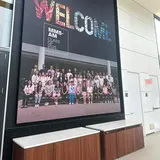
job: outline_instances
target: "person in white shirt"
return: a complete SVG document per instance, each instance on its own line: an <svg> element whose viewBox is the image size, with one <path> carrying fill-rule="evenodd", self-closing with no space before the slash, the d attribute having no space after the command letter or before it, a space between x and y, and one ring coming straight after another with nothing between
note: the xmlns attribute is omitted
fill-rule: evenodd
<svg viewBox="0 0 160 160"><path fill-rule="evenodd" d="M36 71L33 75L31 79L32 80L32 84L36 86L38 83L39 82L39 78L38 71Z"/></svg>
<svg viewBox="0 0 160 160"><path fill-rule="evenodd" d="M60 76L60 73L59 69L56 69L57 80Z"/></svg>
<svg viewBox="0 0 160 160"><path fill-rule="evenodd" d="M114 80L112 76L113 75L109 75L106 77L110 85L113 86L114 84Z"/></svg>
<svg viewBox="0 0 160 160"><path fill-rule="evenodd" d="M104 83L104 79L102 75L102 73L99 77L99 83L100 87L103 87Z"/></svg>
<svg viewBox="0 0 160 160"><path fill-rule="evenodd" d="M70 79L70 76L73 76L72 72L71 74L71 69L69 69L67 75L68 83Z"/></svg>
<svg viewBox="0 0 160 160"><path fill-rule="evenodd" d="M94 80L94 84L95 82L97 86L99 89L100 85L98 75L96 75Z"/></svg>
<svg viewBox="0 0 160 160"><path fill-rule="evenodd" d="M42 72L42 74L39 79L39 81L43 82L42 83L42 86L45 87L46 83L46 77L44 72Z"/></svg>
<svg viewBox="0 0 160 160"><path fill-rule="evenodd" d="M79 75L78 78L78 84L82 87L83 78L82 75Z"/></svg>
<svg viewBox="0 0 160 160"><path fill-rule="evenodd" d="M75 74L74 81L74 86L77 87L78 82L78 78L77 74Z"/></svg>
<svg viewBox="0 0 160 160"><path fill-rule="evenodd" d="M89 86L87 88L87 95L89 104L92 103L93 103L93 88L89 82Z"/></svg>

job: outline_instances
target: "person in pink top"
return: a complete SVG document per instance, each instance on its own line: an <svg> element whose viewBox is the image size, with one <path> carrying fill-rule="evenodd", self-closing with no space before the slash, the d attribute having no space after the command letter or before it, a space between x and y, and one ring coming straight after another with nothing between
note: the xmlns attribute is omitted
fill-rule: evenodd
<svg viewBox="0 0 160 160"><path fill-rule="evenodd" d="M42 83L42 86L45 87L46 83L46 76L44 72L41 73L43 74L39 77L39 81L43 82Z"/></svg>
<svg viewBox="0 0 160 160"><path fill-rule="evenodd" d="M34 91L34 85L31 84L33 83L29 80L27 84L26 86L25 84L25 87L23 91L24 91L23 101L22 104L22 108L26 108L28 105L29 98L30 98Z"/></svg>
<svg viewBox="0 0 160 160"><path fill-rule="evenodd" d="M103 96L104 94L103 98L104 96L103 103L105 103L107 102L108 104L108 88L104 83L103 90Z"/></svg>
<svg viewBox="0 0 160 160"><path fill-rule="evenodd" d="M52 65L51 65L49 70L47 71L50 72L51 72L52 76L53 77L54 77L55 71Z"/></svg>

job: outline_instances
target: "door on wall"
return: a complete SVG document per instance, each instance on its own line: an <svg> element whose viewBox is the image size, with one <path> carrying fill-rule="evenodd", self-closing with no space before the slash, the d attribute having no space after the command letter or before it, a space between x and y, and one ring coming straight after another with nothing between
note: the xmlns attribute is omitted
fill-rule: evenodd
<svg viewBox="0 0 160 160"><path fill-rule="evenodd" d="M3 126L4 110L5 100L6 84L7 78L8 62L8 54L9 54L8 52L0 51L0 148L1 146L1 142L2 132Z"/></svg>
<svg viewBox="0 0 160 160"><path fill-rule="evenodd" d="M135 121L143 122L143 114L142 110L141 95L140 86L139 75L135 73L132 73L128 72L128 110L129 114L126 115L126 119L132 120Z"/></svg>

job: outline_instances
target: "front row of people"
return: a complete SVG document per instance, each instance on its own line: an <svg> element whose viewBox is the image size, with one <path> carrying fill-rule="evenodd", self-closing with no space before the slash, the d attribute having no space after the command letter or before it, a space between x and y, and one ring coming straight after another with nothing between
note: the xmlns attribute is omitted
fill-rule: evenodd
<svg viewBox="0 0 160 160"><path fill-rule="evenodd" d="M103 103L107 103L114 102L114 96L112 88L109 84L105 85L104 83L103 87L98 88L96 84L96 82L93 86L90 84L88 84L84 81L82 85L78 84L75 86L73 81L68 85L65 81L62 86L60 84L58 80L55 86L54 84L53 86L52 81L48 81L48 82L44 88L41 81L39 81L37 85L32 85L32 82L29 80L27 85L25 86L24 91L22 106L24 108L26 108L28 105L30 97L36 96L35 97L35 107L39 107L42 97L45 97L45 106L48 106L50 101L52 100L55 104L56 105L58 105L60 99L61 100L67 102L69 98L69 104L72 105L76 103L76 104L80 104L79 103L82 98L84 104L86 104L88 99L88 104L93 103L93 99L96 102L103 101Z"/></svg>

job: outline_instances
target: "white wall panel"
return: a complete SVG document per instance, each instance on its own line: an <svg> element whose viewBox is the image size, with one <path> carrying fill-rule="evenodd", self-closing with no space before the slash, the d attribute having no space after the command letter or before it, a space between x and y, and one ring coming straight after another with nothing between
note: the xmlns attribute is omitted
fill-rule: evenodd
<svg viewBox="0 0 160 160"><path fill-rule="evenodd" d="M151 129L150 127L151 125L155 125L154 112L146 112L148 113L144 113L144 123L145 133L148 134L154 133L156 130L155 129Z"/></svg>
<svg viewBox="0 0 160 160"><path fill-rule="evenodd" d="M122 49L120 49L121 57L121 63L122 69L127 70L133 72L141 73L142 72L147 73L153 75L160 75L159 64L159 63L158 59L146 56L135 52L120 48Z"/></svg>
<svg viewBox="0 0 160 160"><path fill-rule="evenodd" d="M120 41L120 47L126 49L137 52L143 54L157 58L158 58L158 54L157 45L155 42L149 41L149 40L132 33L125 30L121 28L119 29Z"/></svg>
<svg viewBox="0 0 160 160"><path fill-rule="evenodd" d="M122 79L123 91L128 92L128 72L126 70L122 70Z"/></svg>
<svg viewBox="0 0 160 160"><path fill-rule="evenodd" d="M119 25L120 27L129 31L143 37L156 43L156 36L154 28L137 18L132 16L127 12L120 9L118 9L119 21Z"/></svg>
<svg viewBox="0 0 160 160"><path fill-rule="evenodd" d="M144 8L134 1L132 0L117 0L118 4L118 7L123 10L129 13L130 15L131 13L131 16L139 18L140 20L144 22L153 27L154 27L153 14Z"/></svg>

